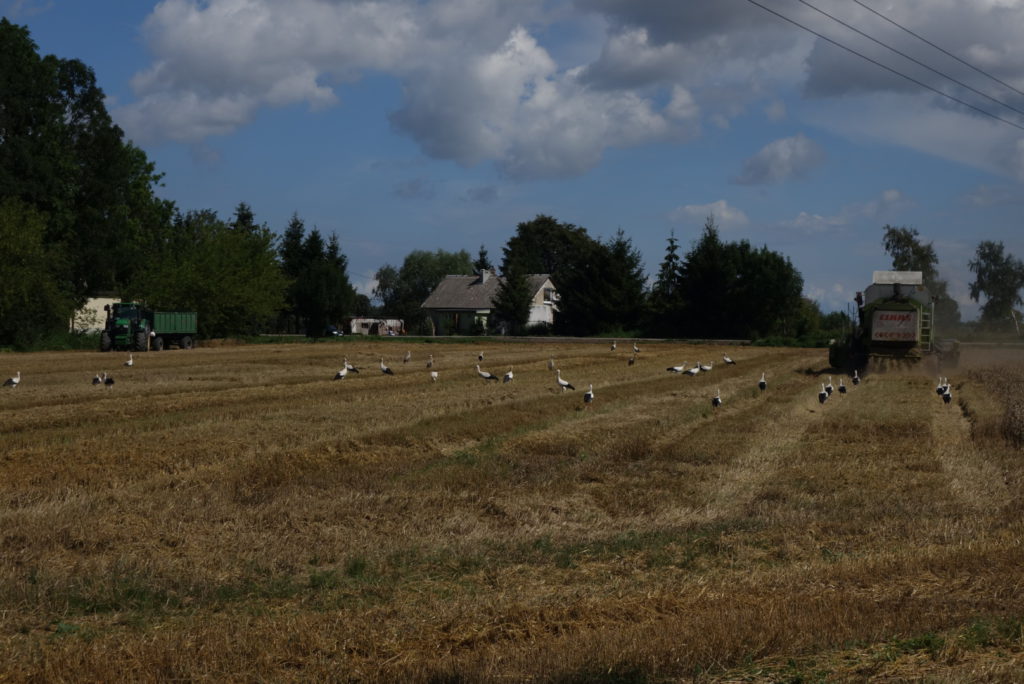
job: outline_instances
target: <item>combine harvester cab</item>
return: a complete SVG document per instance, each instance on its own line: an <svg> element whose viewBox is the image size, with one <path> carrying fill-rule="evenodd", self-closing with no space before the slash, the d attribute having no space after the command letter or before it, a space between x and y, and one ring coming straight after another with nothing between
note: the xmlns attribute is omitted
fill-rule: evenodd
<svg viewBox="0 0 1024 684"><path fill-rule="evenodd" d="M857 292L858 320L853 330L842 340L834 342L830 347L829 360L833 367L846 370L881 371L910 368L928 357L934 357L940 367L956 367L959 355L959 343L954 340L936 340L934 326L934 303L930 293L923 283L923 274L919 271L874 271L872 282L864 292Z"/></svg>

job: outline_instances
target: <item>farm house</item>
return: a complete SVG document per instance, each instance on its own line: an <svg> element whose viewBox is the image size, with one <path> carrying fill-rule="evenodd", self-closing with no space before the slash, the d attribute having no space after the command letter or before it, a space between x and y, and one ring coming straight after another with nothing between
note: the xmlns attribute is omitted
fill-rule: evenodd
<svg viewBox="0 0 1024 684"><path fill-rule="evenodd" d="M421 305L429 314L436 335L459 334L470 334L480 327L486 328L503 278L486 269L476 275L447 275ZM557 306L558 296L549 274L532 274L525 276L532 295L528 325L553 324Z"/></svg>

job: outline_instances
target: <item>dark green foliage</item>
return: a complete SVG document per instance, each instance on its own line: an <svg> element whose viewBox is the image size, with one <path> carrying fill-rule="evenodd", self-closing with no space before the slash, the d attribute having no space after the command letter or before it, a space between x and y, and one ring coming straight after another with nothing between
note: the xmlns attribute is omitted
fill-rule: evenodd
<svg viewBox="0 0 1024 684"><path fill-rule="evenodd" d="M64 264L61 258L62 251L44 242L45 226L43 217L29 205L17 199L9 198L0 202L0 345L27 348L43 338L67 330L69 315L73 308L70 284L63 278Z"/></svg>
<svg viewBox="0 0 1024 684"><path fill-rule="evenodd" d="M644 313L644 304L646 299L645 284L646 279L641 254L620 228L612 239L603 245L608 257L607 269L595 275L598 283L604 286L604 319L600 332L612 330L635 331L639 326Z"/></svg>
<svg viewBox="0 0 1024 684"><path fill-rule="evenodd" d="M27 29L0 17L0 202L5 234L0 244L5 256L0 286L0 344L32 345L65 332L74 308L101 290L122 290L146 264L154 235L169 226L174 206L152 194L160 178L142 151L123 140L123 133L109 117L92 69L78 60L39 55Z"/></svg>
<svg viewBox="0 0 1024 684"><path fill-rule="evenodd" d="M661 264L650 294L650 320L647 326L651 334L662 336L677 335L682 326L682 314L684 306L682 298L682 262L678 252L678 242L672 230L669 237L665 257Z"/></svg>
<svg viewBox="0 0 1024 684"><path fill-rule="evenodd" d="M516 233L507 243L504 249L503 273L515 269L527 274L550 274L553 279L563 277L567 269L576 262L582 259L582 255L593 241L584 229L571 224L564 224L549 216L539 215L531 221L518 224ZM556 279L556 288L562 287Z"/></svg>
<svg viewBox="0 0 1024 684"><path fill-rule="evenodd" d="M589 237L585 229L571 224L563 224L548 216L539 215L532 221L518 224L516 233L504 248L503 273L517 272L524 274L549 274L560 296L555 324L556 333L573 335L591 335L614 329L633 329L638 324L642 313L644 280L639 253L621 230L606 244Z"/></svg>
<svg viewBox="0 0 1024 684"><path fill-rule="evenodd" d="M218 219L215 212L208 210L177 215L169 228L153 234L147 249L149 267L141 272L129 287L130 296L145 301L152 308L160 310L194 310L198 312L199 334L204 337L216 337L263 332L282 306L286 282L277 263L273 233L265 227L255 225L239 229Z"/></svg>
<svg viewBox="0 0 1024 684"><path fill-rule="evenodd" d="M483 244L481 244L476 261L473 262L473 268L478 273L484 270L494 270L494 267L489 259L487 250Z"/></svg>
<svg viewBox="0 0 1024 684"><path fill-rule="evenodd" d="M407 255L400 269L388 264L380 268L376 275L378 283L374 293L381 305L381 315L390 318L399 318L403 320L407 331L413 334L430 334L429 320L421 305L446 275L472 275L474 271L470 255L467 251L449 252L440 249L433 252L415 250Z"/></svg>
<svg viewBox="0 0 1024 684"><path fill-rule="evenodd" d="M97 291L115 289L129 281L140 266L140 248L153 225L170 221L173 205L154 197L153 190L160 178L143 152L123 140L123 132L113 123L105 108L103 91L97 87L93 70L78 60L39 56L27 30L0 18L0 129L4 143L0 144L0 199L17 198L38 210L45 219L44 243L52 253L63 252L66 277L75 300L79 303Z"/></svg>
<svg viewBox="0 0 1024 684"><path fill-rule="evenodd" d="M491 322L505 333L515 335L521 335L525 333L529 317L532 294L525 274L514 270L510 272L505 272L494 302Z"/></svg>
<svg viewBox="0 0 1024 684"><path fill-rule="evenodd" d="M279 250L282 271L290 283L287 290L287 302L278 323L286 330L305 333L313 338L324 335L328 325L338 325L343 317L355 314L357 295L347 276L347 258L341 251L337 237L333 234L326 243L316 227L306 235L303 221L295 214L291 219L281 240Z"/></svg>
<svg viewBox="0 0 1024 684"><path fill-rule="evenodd" d="M985 326L994 329L1015 329L1019 333L1020 313L1013 308L1023 303L1020 292L1024 285L1024 263L1012 255L1004 252L1003 242L983 241L978 244L975 258L969 262L969 268L975 275L975 280L970 285L970 297L977 302L983 294L988 300L982 305L980 322Z"/></svg>
<svg viewBox="0 0 1024 684"><path fill-rule="evenodd" d="M802 277L787 258L764 247L756 250L747 241L722 242L713 217L708 217L701 237L680 264L677 260L673 235L652 298L652 309L656 312L651 326L662 333L678 337L744 339L773 336L800 337L806 317L801 305Z"/></svg>
<svg viewBox="0 0 1024 684"><path fill-rule="evenodd" d="M893 270L906 271L921 271L924 283L934 299L936 323L940 330L947 329L960 323L960 313L958 304L948 293L947 281L939 278L937 268L938 260L932 243L922 244L917 229L891 226L887 224L884 228L883 246L892 259Z"/></svg>

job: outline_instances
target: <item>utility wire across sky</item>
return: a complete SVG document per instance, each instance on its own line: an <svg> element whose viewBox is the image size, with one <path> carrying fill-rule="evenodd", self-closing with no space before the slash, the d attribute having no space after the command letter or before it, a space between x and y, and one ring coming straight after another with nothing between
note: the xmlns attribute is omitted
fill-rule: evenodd
<svg viewBox="0 0 1024 684"><path fill-rule="evenodd" d="M927 64L904 52L881 41L841 19L817 7L806 0L796 0L802 4L865 38L922 67L974 93L1023 116L1023 111L965 83Z"/></svg>
<svg viewBox="0 0 1024 684"><path fill-rule="evenodd" d="M852 0L857 4L865 9L935 49L977 72L987 77L1020 95L1024 96L1024 92L1003 80L974 65L915 32L905 27L869 6L859 0Z"/></svg>
<svg viewBox="0 0 1024 684"><path fill-rule="evenodd" d="M908 81L988 117L1011 126L1020 130L1024 130L1024 125L1017 123L979 107L885 64L837 41L755 0L746 0L750 3L775 16L806 31L827 42Z"/></svg>

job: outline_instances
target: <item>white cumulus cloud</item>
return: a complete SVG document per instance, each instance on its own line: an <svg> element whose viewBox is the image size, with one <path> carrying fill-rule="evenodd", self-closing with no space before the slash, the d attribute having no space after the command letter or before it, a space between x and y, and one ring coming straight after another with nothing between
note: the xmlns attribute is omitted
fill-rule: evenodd
<svg viewBox="0 0 1024 684"><path fill-rule="evenodd" d="M681 223L691 223L696 220L702 222L709 216L713 216L717 225L724 229L739 228L749 224L749 219L743 210L732 206L725 200L718 200L710 203L698 205L694 204L680 206L672 211L669 216L671 221Z"/></svg>
<svg viewBox="0 0 1024 684"><path fill-rule="evenodd" d="M877 197L866 201L845 205L834 215L823 215L801 211L794 219L781 222L782 227L808 233L820 233L848 227L866 219L875 221L897 216L899 212L914 205L913 201L897 189L887 189Z"/></svg>
<svg viewBox="0 0 1024 684"><path fill-rule="evenodd" d="M511 177L530 178L581 174L596 165L608 148L684 142L699 134L702 122L726 130L754 105L772 120L800 120L855 140L866 138L917 149L1018 178L1024 178L1024 144L1018 131L960 107L843 52L741 0L696 3L647 0L164 0L156 4L141 31L153 61L133 77L134 100L111 108L116 121L140 144L168 140L198 144L212 136L227 135L252 121L260 109L305 104L315 110L345 105L345 86L367 74L387 75L400 83L403 99L392 114L393 125L429 155L467 165L490 162ZM993 74L1024 89L1024 49L1018 35L1024 22L1024 1L907 0L886 9L894 19L974 61ZM736 180L745 183L769 183L795 177L822 161L820 146L799 136L777 141L748 160ZM891 27L852 3L836 11L886 39ZM551 45L581 25L604 27L605 32L584 32L589 44L558 52ZM810 8L793 4L787 15L809 25L822 21ZM875 57L881 47L857 43L853 46Z"/></svg>
<svg viewBox="0 0 1024 684"><path fill-rule="evenodd" d="M802 134L774 141L765 146L756 154L745 161L741 171L734 181L740 184L749 185L779 183L787 180L804 177L813 169L824 162L826 156L822 147Z"/></svg>

